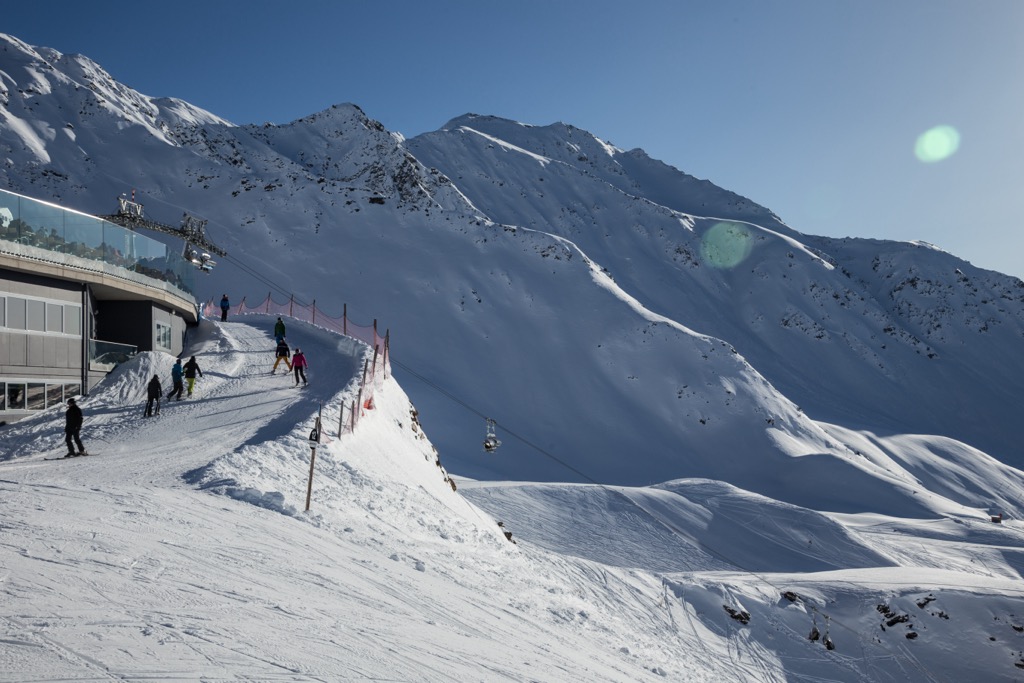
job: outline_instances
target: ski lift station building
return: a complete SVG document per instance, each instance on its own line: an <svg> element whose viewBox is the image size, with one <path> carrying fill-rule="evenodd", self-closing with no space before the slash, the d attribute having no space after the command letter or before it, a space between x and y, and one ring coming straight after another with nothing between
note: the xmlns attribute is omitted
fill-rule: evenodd
<svg viewBox="0 0 1024 683"><path fill-rule="evenodd" d="M164 351L177 356L182 351L187 327L198 323L199 309L194 294L196 267L164 243L108 221L0 189L0 425L65 401L72 396L85 394L116 365L140 351Z"/></svg>

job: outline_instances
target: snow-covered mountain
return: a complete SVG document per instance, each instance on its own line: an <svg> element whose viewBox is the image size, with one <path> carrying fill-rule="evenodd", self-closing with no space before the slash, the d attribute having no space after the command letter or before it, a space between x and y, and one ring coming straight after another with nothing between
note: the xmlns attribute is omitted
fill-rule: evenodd
<svg viewBox="0 0 1024 683"><path fill-rule="evenodd" d="M210 234L234 256L205 282L206 294L260 297L269 286L337 312L345 302L358 317L379 318L392 333L395 359L432 381L445 376L446 391L598 481L638 485L684 476L712 476L748 487L765 477L750 460L778 469L793 453L779 446L778 433L798 436L798 452L845 453L804 416L880 434L942 434L971 444L1011 464L1020 464L1015 398L1024 394L1024 365L1009 363L1024 336L1024 284L923 245L807 237L790 229L763 207L653 160L641 151L624 152L586 132L563 124L538 127L469 114L412 141L387 131L354 106L338 106L285 125L236 126L179 101L146 97L118 83L88 58L37 49L6 36L2 42L3 120L0 124L1 181L10 189L95 213L111 213L116 195L136 187L151 217L172 223L182 209L210 219ZM457 468L470 475L562 480L580 476L513 438L506 439L502 457L480 461L481 419L427 386L406 381L435 440ZM720 458L741 444L760 443L753 458Z"/></svg>
<svg viewBox="0 0 1024 683"><path fill-rule="evenodd" d="M262 298L269 288L337 313L346 302L353 317L376 318L390 331L400 379L405 367L457 397L477 414L406 374L403 378L435 441L457 470L472 476L535 479L644 484L685 476L712 477L778 497L763 470L787 473L793 453L832 453L841 459L851 454L807 417L885 436L904 433L941 434L970 444L1010 464L1020 465L1015 397L1024 396L1024 366L1010 362L1024 337L1024 282L982 270L928 245L809 237L790 229L768 210L635 151L625 152L572 125L533 126L470 114L410 141L386 130L353 105L338 106L285 125L237 126L176 100L149 98L119 84L90 59L1 39L0 180L9 189L97 214L112 213L117 195L136 188L150 218L173 223L183 210L209 219L209 234L230 252L229 260L204 282L205 295ZM499 457L485 459L478 451L483 428L479 414L491 415L509 432ZM734 456L741 444L758 452Z"/></svg>
<svg viewBox="0 0 1024 683"><path fill-rule="evenodd" d="M1023 477L1014 409L1024 389L1024 365L1013 362L1024 338L1024 282L968 264L930 245L807 236L743 197L568 125L534 126L469 114L412 140L386 130L354 105L340 105L285 125L235 125L178 100L147 97L118 83L95 62L0 35L0 187L96 214L113 213L118 195L136 189L151 219L173 224L183 211L209 220L208 235L230 253L203 283L202 297L295 298L390 331L395 376L364 429L325 448L322 511L303 515L305 436L319 400L332 410L349 396L361 351L312 327L297 325L314 380L311 394L292 396L257 374L269 320L203 326L193 345L211 371L205 395L156 421L135 425L130 408L151 373L166 371L171 359L149 353L117 370L84 404L108 458L43 465L38 451L59 443L61 415L50 410L0 432L5 508L0 574L5 602L0 671L39 671L51 680L109 671L122 678L338 680L344 676L412 680L1016 680L1024 662L1020 591ZM828 616L840 647L832 652L805 637ZM484 415L498 420L501 449L483 454ZM457 494L437 469L432 443L459 485ZM426 435L413 429L404 390L415 405ZM512 547L495 529L499 518L522 543ZM989 522L990 506L1009 514L1001 526Z"/></svg>
<svg viewBox="0 0 1024 683"><path fill-rule="evenodd" d="M1024 664L1024 601L1020 589L1022 523L993 524L970 509L942 496L918 489L930 518L916 519L907 495L902 516L822 514L709 480L682 479L651 487L457 481L457 491L413 414L412 404L394 379L378 379L374 403L352 433L336 434L339 409L353 400L370 347L292 320L288 331L310 356L331 361L312 368L310 388L296 388L290 376L270 375L272 316L256 315L225 323L204 321L189 343L203 371L192 399L166 403L152 420L141 417L149 377L168 378L172 357L148 352L114 370L81 405L87 418L83 438L93 456L46 462L64 450L59 405L5 428L0 444L0 681L114 680L391 681L729 681L1013 681ZM322 408L325 427L309 490L310 452L306 438ZM919 476L933 458L919 445ZM968 468L974 455L961 451L952 459ZM862 444L871 458L882 448ZM979 479L995 483L998 471Z"/></svg>

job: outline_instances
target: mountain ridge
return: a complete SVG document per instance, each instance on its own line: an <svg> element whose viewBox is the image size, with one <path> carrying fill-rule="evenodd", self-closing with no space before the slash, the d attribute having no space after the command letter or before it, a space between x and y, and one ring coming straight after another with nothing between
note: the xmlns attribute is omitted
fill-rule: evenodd
<svg viewBox="0 0 1024 683"><path fill-rule="evenodd" d="M627 152L569 124L537 126L470 114L454 118L443 129L408 140L387 130L355 105L337 105L287 124L235 125L186 105L157 117L95 115L139 100L97 67L87 88L60 74L61 60L28 68L6 61L22 42L4 40L3 82L52 82L47 95L22 86L0 125L1 180L11 189L97 214L110 213L115 196L139 183L151 216L186 210L208 219L211 238L245 261L226 262L202 283L209 296L258 293L271 287L325 307L387 316L396 356L430 380L456 378L457 396L516 431L529 424L531 441L560 454L596 480L635 485L692 476L737 476L736 485L755 484L744 459L734 466L715 455L755 442L764 453L786 454L772 433L773 423L812 437L813 451L843 456L849 449L829 439L806 416L882 433L945 434L1016 464L1017 430L1011 397L1024 390L1022 372L1001 372L999 382L985 381L1024 334L1024 283L914 245L809 237L795 232L765 208L652 159L639 149ZM480 419L413 382L411 390L434 440L458 470L472 476L551 480L579 476L508 438L501 458L482 461L475 453ZM978 310L958 316L986 332L982 346L951 313L965 306L952 284L962 276L971 281ZM42 144L51 162L35 156L18 131L61 129ZM938 318L930 318L930 304L938 282L948 299ZM683 326L666 328L624 301ZM429 350L459 339L459 357ZM643 452L641 460L623 464L618 452ZM696 343L686 329L721 341ZM74 110L63 102L83 99L94 104ZM953 391L970 416L948 404ZM605 424L598 415L616 415L616 425ZM927 268L910 256L928 254Z"/></svg>

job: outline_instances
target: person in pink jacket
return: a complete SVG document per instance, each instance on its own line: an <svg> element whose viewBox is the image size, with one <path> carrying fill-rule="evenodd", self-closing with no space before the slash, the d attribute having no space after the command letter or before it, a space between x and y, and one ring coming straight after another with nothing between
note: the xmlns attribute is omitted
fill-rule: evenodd
<svg viewBox="0 0 1024 683"><path fill-rule="evenodd" d="M298 386L300 377L304 386L308 384L304 370L307 366L307 362L304 355L299 348L296 348L292 358L292 366L295 376L295 385Z"/></svg>

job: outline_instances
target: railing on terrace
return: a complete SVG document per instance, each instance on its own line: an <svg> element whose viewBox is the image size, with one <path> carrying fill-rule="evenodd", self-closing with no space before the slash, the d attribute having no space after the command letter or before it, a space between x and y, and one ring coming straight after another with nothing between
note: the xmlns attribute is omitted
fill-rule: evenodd
<svg viewBox="0 0 1024 683"><path fill-rule="evenodd" d="M137 354L138 350L136 346L105 341L89 339L89 359L90 369L109 370L121 363L128 361Z"/></svg>
<svg viewBox="0 0 1024 683"><path fill-rule="evenodd" d="M390 371L390 340L388 331L382 336L378 333L377 320L373 321L372 326L358 325L349 320L347 314L347 304L343 306L342 317L329 316L316 306L315 301L308 305L296 303L293 296L285 303L276 303L269 292L265 300L257 304L248 304L245 297L238 305L229 308L229 317L248 314L263 314L285 316L302 321L363 342L373 349L373 356L364 363L357 394L350 405L342 404L339 420L338 435L352 432L360 416L373 409L374 390L387 378ZM211 298L202 308L202 315L209 319L219 319L220 311L219 304Z"/></svg>
<svg viewBox="0 0 1024 683"><path fill-rule="evenodd" d="M165 283L168 289L177 289L191 300L195 287L195 268L190 262L161 242L98 218L2 190L0 190L0 251L20 256L135 280L152 287L152 279ZM143 275L147 280L136 279L131 274Z"/></svg>

